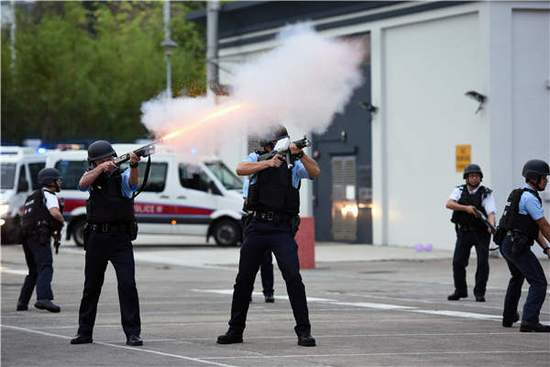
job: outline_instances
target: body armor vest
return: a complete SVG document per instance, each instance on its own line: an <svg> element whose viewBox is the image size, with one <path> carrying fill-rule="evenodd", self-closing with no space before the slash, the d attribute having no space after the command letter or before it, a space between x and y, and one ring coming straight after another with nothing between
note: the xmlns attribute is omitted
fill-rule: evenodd
<svg viewBox="0 0 550 367"><path fill-rule="evenodd" d="M519 214L519 204L522 194L527 191L533 194L539 201L542 205L542 201L537 191L526 188L522 188L520 189L516 189L511 192L506 203L503 215L500 220L497 231L518 231L526 235L529 239L530 245L532 245L534 241L538 236L539 232L539 227L535 220L533 220L529 214Z"/></svg>
<svg viewBox="0 0 550 367"><path fill-rule="evenodd" d="M279 167L268 168L261 171L256 174L256 182L250 185L247 197L246 205L246 209L252 211L273 211L293 215L298 214L300 205L299 188L294 188L292 184L292 172L287 166L287 164L283 164Z"/></svg>
<svg viewBox="0 0 550 367"><path fill-rule="evenodd" d="M90 188L90 196L87 202L87 219L88 223L99 224L107 223L114 224L126 223L135 221L134 210L134 200L124 196L122 192L122 171L118 170L107 176L104 172L97 178Z"/></svg>
<svg viewBox="0 0 550 367"><path fill-rule="evenodd" d="M46 199L42 189L38 189L28 196L24 204L24 210L21 221L22 229L24 234L30 234L34 231L36 231L38 227L46 227L51 231L57 230L62 224L54 218L51 215L46 205Z"/></svg>
<svg viewBox="0 0 550 367"><path fill-rule="evenodd" d="M493 191L481 185L475 193L471 194L468 190L467 185L462 185L462 192L461 196L457 202L462 205L471 205L475 207L485 215L487 215L486 211L482 204L483 200ZM486 225L480 220L471 214L461 211L454 210L450 221L454 223L465 226L474 227L480 230L486 231Z"/></svg>

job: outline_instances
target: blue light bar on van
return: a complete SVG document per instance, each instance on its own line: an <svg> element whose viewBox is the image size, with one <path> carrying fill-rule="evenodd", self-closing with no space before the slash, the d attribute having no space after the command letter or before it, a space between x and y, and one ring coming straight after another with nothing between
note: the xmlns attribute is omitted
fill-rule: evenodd
<svg viewBox="0 0 550 367"><path fill-rule="evenodd" d="M47 150L46 148L41 147L39 148L35 151L39 154L46 154Z"/></svg>

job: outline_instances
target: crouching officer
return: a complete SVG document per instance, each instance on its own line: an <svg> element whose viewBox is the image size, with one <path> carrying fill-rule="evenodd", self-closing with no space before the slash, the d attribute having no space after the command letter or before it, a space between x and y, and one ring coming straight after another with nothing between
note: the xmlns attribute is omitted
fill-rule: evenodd
<svg viewBox="0 0 550 367"><path fill-rule="evenodd" d="M87 226L85 232L85 278L83 294L79 311L79 328L76 337L71 340L71 344L93 343L92 336L96 315L98 302L108 261L113 264L117 277L122 326L127 339L126 344L132 346L143 345L140 335L141 329L138 294L135 279L135 266L131 241L137 236L137 226L134 215L134 203L133 196L138 184L138 162L141 158L130 152L130 169L122 170L118 168L113 159L117 156L110 143L100 140L91 144L88 149L88 160L91 168L84 173L79 183L80 190L88 190L90 194L87 205Z"/></svg>
<svg viewBox="0 0 550 367"><path fill-rule="evenodd" d="M39 309L43 309L55 313L60 312L60 307L52 302L54 298L51 286L53 274L53 263L51 245L51 238L55 231L59 233L64 223L61 206L55 192L60 192L61 178L59 171L53 168L45 168L38 172L37 178L41 188L33 192L25 201L22 219L23 248L27 265L29 272L24 281L17 304L17 311L24 311L28 309L28 304L34 289L36 285L37 301L34 306Z"/></svg>
<svg viewBox="0 0 550 367"><path fill-rule="evenodd" d="M500 245L500 250L508 265L511 275L505 298L502 325L509 328L520 318L517 310L524 278L528 280L530 286L527 298L523 308L522 322L520 328L520 332L550 332L550 326L541 324L539 320L540 311L546 296L547 282L542 266L536 256L529 250L536 240L550 259L550 225L545 217L541 199L538 192L545 190L550 172L549 164L541 160L530 160L524 165L522 174L525 178L526 184L521 188L512 191L508 198L505 209L495 236L495 242Z"/></svg>
<svg viewBox="0 0 550 367"><path fill-rule="evenodd" d="M452 193L446 204L446 208L453 210L451 220L455 225L457 237L453 259L454 292L448 296L448 300L454 301L467 297L466 268L470 257L471 247L475 246L477 258L477 267L475 277L474 295L477 302L485 302L486 285L489 277L489 263L488 259L491 234L486 224L478 217L476 210L482 212L494 227L496 209L494 196L491 189L481 185L483 174L480 167L476 164L470 164L465 169L463 173L465 184L457 187Z"/></svg>
<svg viewBox="0 0 550 367"><path fill-rule="evenodd" d="M290 302L296 322L295 331L298 337L298 346L315 346L316 342L312 336L304 284L300 275L297 247L294 237L299 221L299 196L300 180L304 178L312 178L321 174L318 165L300 149L291 143L290 148L294 163L291 169L279 154L268 160L258 161L260 152L251 153L245 161L239 164L236 171L238 175L252 175L247 200L247 209L252 215L245 228L245 236L240 253L239 268L235 283L228 331L217 339L218 344L242 343L249 303L256 274L266 255L266 251L271 251L275 256L285 281ZM267 146L266 152L271 151L278 139L288 136L286 129L281 125L262 146Z"/></svg>

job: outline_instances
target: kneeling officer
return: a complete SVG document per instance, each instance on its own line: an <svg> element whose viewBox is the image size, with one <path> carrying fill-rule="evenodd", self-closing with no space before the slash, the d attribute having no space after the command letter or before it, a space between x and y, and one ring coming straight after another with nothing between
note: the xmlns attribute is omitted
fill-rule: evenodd
<svg viewBox="0 0 550 367"><path fill-rule="evenodd" d="M525 178L526 184L521 188L514 190L509 196L495 236L495 242L500 245L500 250L508 265L511 275L505 298L502 325L509 328L520 318L517 310L523 283L526 278L530 286L527 298L523 308L523 314L520 328L520 332L550 332L550 326L541 324L539 320L540 312L547 292L547 280L542 267L536 256L529 250L536 240L550 259L550 225L545 217L541 199L538 192L545 190L550 172L549 164L541 160L530 160L524 166L522 174Z"/></svg>
<svg viewBox="0 0 550 367"><path fill-rule="evenodd" d="M137 225L135 219L133 194L138 186L138 156L130 152L130 170L120 170L114 162L115 152L108 141L99 140L91 144L88 149L88 160L91 166L80 179L79 186L80 190L88 190L90 194L87 205L87 226L85 232L85 283L79 313L79 327L77 336L71 340L71 344L92 343L92 334L96 316L98 302L108 261L113 264L117 276L122 325L127 338L126 344L132 346L142 345L138 294L135 279L135 265L131 241L137 236Z"/></svg>
<svg viewBox="0 0 550 367"><path fill-rule="evenodd" d="M24 311L28 309L29 301L36 284L37 301L34 306L39 309L44 309L55 313L60 312L60 307L53 303L53 293L51 287L51 283L53 275L53 263L51 245L51 238L55 231L59 232L63 226L64 220L61 207L55 192L60 192L61 176L58 170L53 168L44 168L38 173L37 178L41 188L33 192L25 201L22 219L23 248L27 265L29 270L21 290L17 306L17 311Z"/></svg>

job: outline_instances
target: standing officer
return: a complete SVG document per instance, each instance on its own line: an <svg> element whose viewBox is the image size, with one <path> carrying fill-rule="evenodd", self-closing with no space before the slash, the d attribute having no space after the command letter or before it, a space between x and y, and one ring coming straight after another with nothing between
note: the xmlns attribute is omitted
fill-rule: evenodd
<svg viewBox="0 0 550 367"><path fill-rule="evenodd" d="M300 275L297 247L294 237L299 221L299 191L301 179L317 177L320 173L318 165L300 149L291 143L290 150L293 155L294 165L290 168L279 153L269 160L258 161L259 154L251 153L245 161L239 164L236 171L238 175L253 175L248 191L247 208L252 214L245 228L245 238L241 248L238 274L235 283L228 331L217 339L218 344L242 343L249 303L255 277L267 251L273 251L286 284L288 295L296 322L295 331L298 337L298 346L315 346L316 342L312 336L304 284ZM272 150L276 141L288 135L286 129L280 125L268 140L270 144L266 144L268 152Z"/></svg>
<svg viewBox="0 0 550 367"><path fill-rule="evenodd" d="M517 310L524 278L528 280L530 286L527 298L523 308L522 322L520 328L520 332L550 332L550 326L541 324L539 320L540 311L546 296L547 282L543 269L538 259L530 250L535 240L542 248L544 253L550 258L550 225L545 217L541 199L538 192L545 190L550 172L549 163L534 159L525 163L522 174L526 183L523 187L512 191L508 198L503 216L500 221L495 240L500 244L500 250L508 265L511 275L505 298L502 325L509 328L520 318Z"/></svg>
<svg viewBox="0 0 550 367"><path fill-rule="evenodd" d="M60 192L61 176L58 170L54 168L44 168L38 174L37 179L42 188L33 192L25 201L24 212L22 219L23 248L27 265L29 272L24 281L17 304L17 311L26 311L33 291L36 284L37 301L34 306L39 309L43 309L55 313L60 312L60 307L52 302L54 298L51 286L53 274L53 263L51 247L51 238L54 232L59 232L64 224L64 220L58 199L55 193Z"/></svg>
<svg viewBox="0 0 550 367"><path fill-rule="evenodd" d="M87 205L87 224L85 236L85 283L79 313L79 328L76 337L71 340L71 344L93 343L92 334L96 316L98 302L108 261L112 263L116 271L122 326L127 339L126 344L132 346L142 345L138 294L135 279L135 266L131 241L137 236L137 226L134 215L133 194L138 186L138 162L141 158L130 152L130 169L120 170L112 159L117 155L108 141L100 140L91 144L88 149L88 160L91 166L80 179L79 186L80 190L88 190L90 194Z"/></svg>
<svg viewBox="0 0 550 367"><path fill-rule="evenodd" d="M494 196L491 189L481 185L483 174L479 165L470 163L465 169L463 174L466 184L456 187L446 204L446 208L453 210L451 221L455 224L457 239L453 259L453 274L455 290L452 294L448 296L448 300L455 301L467 297L466 268L470 257L471 247L475 246L477 258L477 267L475 277L474 295L477 302L485 302L485 295L489 272L489 263L488 259L491 234L485 223L481 221L477 214L476 209L483 213L494 227L496 209Z"/></svg>

